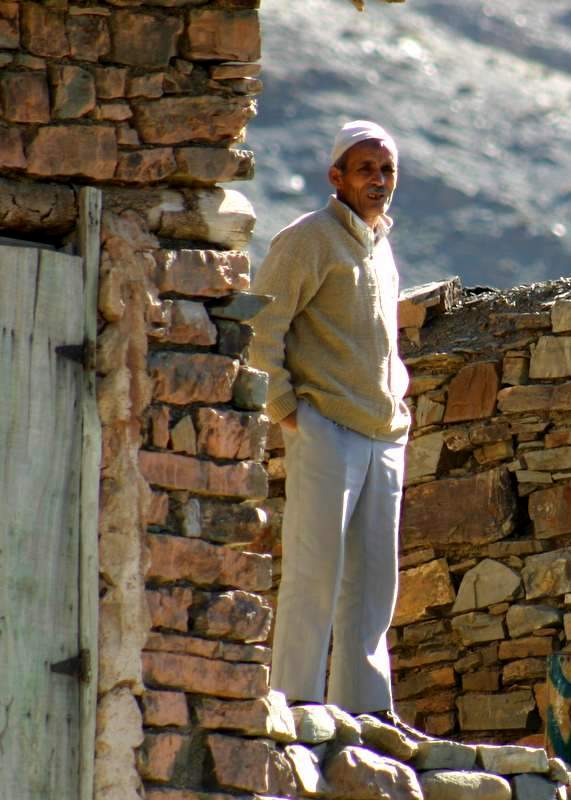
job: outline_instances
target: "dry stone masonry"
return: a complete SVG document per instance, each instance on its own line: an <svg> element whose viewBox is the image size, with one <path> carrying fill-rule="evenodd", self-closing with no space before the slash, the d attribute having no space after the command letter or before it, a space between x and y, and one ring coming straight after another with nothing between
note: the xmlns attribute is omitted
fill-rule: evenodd
<svg viewBox="0 0 571 800"><path fill-rule="evenodd" d="M333 800L564 799L569 778L564 765L538 749L488 743L537 742L545 705L545 655L568 646L570 477L570 295L567 283L504 295L464 296L455 280L409 292L402 304L403 351L413 375L409 401L416 420L409 453L403 532L401 592L392 638L395 689L400 713L435 735L478 742L413 739L370 717L355 718L332 706L287 708L283 696L268 689L272 613L279 572L279 534L284 472L282 443L264 414L267 379L246 364L253 319L267 298L252 296L246 247L255 219L246 197L220 185L253 176L253 154L240 146L260 88L258 0L44 0L1 1L0 9L0 238L74 252L78 248L78 188L87 183L102 190L97 360L98 404L102 433L99 533L100 580L98 701L94 797L98 800L226 800L238 797L322 797Z"/></svg>
<svg viewBox="0 0 571 800"><path fill-rule="evenodd" d="M403 292L400 305L401 350L411 375L407 401L415 419L407 453L406 485L401 526L400 592L391 635L394 687L399 714L434 736L451 736L458 740L543 745L547 696L547 656L571 651L570 574L571 502L571 282L567 280L504 292L463 292L457 278ZM273 520L268 544L279 557L279 526L283 500L283 459L278 429L272 429L268 444L270 492L266 507Z"/></svg>

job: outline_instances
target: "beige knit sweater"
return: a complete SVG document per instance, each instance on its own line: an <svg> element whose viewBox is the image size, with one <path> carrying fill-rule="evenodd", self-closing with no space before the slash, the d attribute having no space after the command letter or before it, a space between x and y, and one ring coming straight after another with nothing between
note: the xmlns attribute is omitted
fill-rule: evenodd
<svg viewBox="0 0 571 800"><path fill-rule="evenodd" d="M297 219L276 236L254 282L253 291L272 295L276 298L255 319L256 335L250 350L250 364L269 373L268 413L273 421L279 421L296 409L298 399L304 398L324 416L344 426L375 439L394 441L406 436L411 417L402 399L409 379L397 351L397 319L398 277L387 236L393 221L384 216L377 235L348 207L331 195L326 207Z"/></svg>

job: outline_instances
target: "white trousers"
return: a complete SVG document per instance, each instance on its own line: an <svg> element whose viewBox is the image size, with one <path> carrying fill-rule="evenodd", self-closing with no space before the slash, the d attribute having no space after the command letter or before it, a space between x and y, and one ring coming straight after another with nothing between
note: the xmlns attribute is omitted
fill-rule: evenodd
<svg viewBox="0 0 571 800"><path fill-rule="evenodd" d="M354 714L392 708L390 668L386 637L396 602L398 571L398 526L402 488L405 445L377 441L341 427L321 415L305 402L298 405L298 431L284 433L286 452L286 503L282 533L283 557L273 649L271 687L284 692L290 701L323 702L329 642L334 631L327 700Z"/></svg>

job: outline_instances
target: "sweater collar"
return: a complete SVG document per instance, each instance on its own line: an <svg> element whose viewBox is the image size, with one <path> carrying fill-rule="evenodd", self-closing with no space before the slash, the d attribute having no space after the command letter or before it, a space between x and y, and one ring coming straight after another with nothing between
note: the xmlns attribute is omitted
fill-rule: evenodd
<svg viewBox="0 0 571 800"><path fill-rule="evenodd" d="M377 227L374 231L348 206L339 200L332 194L329 198L327 206L327 210L360 242L369 249L380 241L383 237L387 236L392 227L393 223L392 218L385 214L381 216Z"/></svg>

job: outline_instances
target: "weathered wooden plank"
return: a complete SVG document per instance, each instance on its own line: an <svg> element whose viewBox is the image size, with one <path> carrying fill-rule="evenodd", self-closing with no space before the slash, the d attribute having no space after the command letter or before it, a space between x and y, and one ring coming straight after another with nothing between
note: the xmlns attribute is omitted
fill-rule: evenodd
<svg viewBox="0 0 571 800"><path fill-rule="evenodd" d="M98 511L101 432L96 400L95 349L97 330L97 304L100 246L100 231L102 195L99 190L89 187L81 190L79 201L80 218L79 222L80 252L83 258L84 292L84 332L87 356L84 374L82 409L83 413L83 437L80 516L80 647L90 653L91 672L90 681L82 685L80 697L80 800L91 800L93 796L97 689L98 588Z"/></svg>
<svg viewBox="0 0 571 800"><path fill-rule="evenodd" d="M81 442L81 367L55 354L56 346L81 341L83 334L83 283L80 258L30 248L0 247L0 553L0 751L2 759L2 786L6 797L21 800L44 800L48 797L76 800L78 789L79 688L77 679L51 672L50 665L78 654L78 503Z"/></svg>

